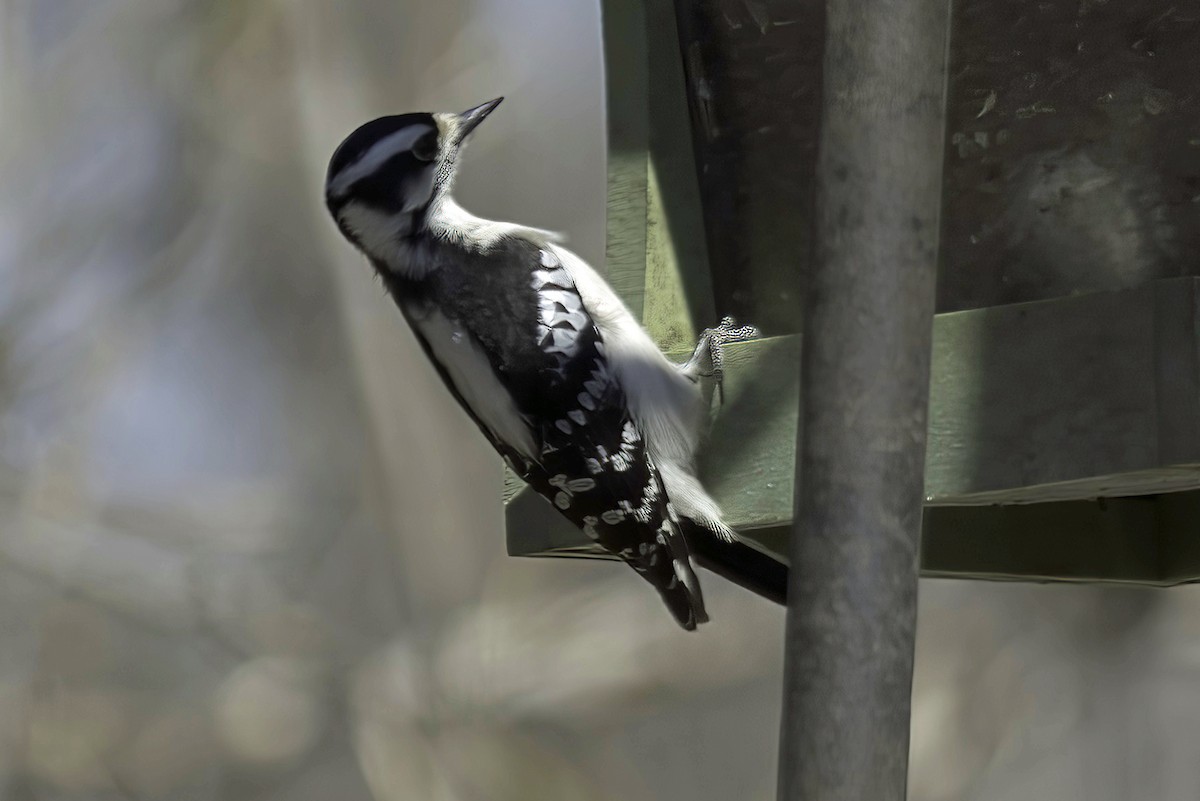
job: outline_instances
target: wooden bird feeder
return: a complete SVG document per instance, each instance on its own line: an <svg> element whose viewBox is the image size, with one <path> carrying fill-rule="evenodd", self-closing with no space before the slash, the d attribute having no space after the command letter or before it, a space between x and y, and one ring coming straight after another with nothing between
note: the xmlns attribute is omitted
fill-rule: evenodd
<svg viewBox="0 0 1200 801"><path fill-rule="evenodd" d="M1111 581L1166 586L1200 579L1200 297L1200 97L1200 15L1146 0L1118 3L957 1L953 3L937 316L935 320L922 561L925 576L1046 581ZM607 0L603 3L608 109L607 273L611 282L663 347L685 359L698 331L730 313L765 330L763 340L728 346L725 405L717 405L701 462L703 478L740 532L786 554L793 510L801 294L810 257L811 194L822 81L822 3L788 4L790 17L772 16L770 4ZM506 492L508 552L523 556L602 556L536 494L513 481Z"/></svg>

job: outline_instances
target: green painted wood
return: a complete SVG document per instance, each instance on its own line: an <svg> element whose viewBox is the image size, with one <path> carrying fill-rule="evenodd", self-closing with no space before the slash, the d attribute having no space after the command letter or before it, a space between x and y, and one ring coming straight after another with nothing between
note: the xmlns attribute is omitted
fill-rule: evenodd
<svg viewBox="0 0 1200 801"><path fill-rule="evenodd" d="M799 381L796 369L800 362L800 336L794 335L728 345L725 349L725 404L719 407L713 400L714 419L700 455L699 464L701 480L714 496L720 499L727 516L741 532L778 525L791 520L793 509L794 467Z"/></svg>
<svg viewBox="0 0 1200 801"><path fill-rule="evenodd" d="M1152 584L1178 583L1200 578L1200 539L1189 524L1200 512L1200 357L1200 307L1197 278L1160 280L1138 289L944 314L936 318L928 455L925 569L928 575L1055 580L1118 580ZM791 521L799 338L792 335L729 346L725 405L718 408L700 459L702 476L736 528L782 554ZM510 554L547 555L560 548L587 548L588 544L546 504L526 490L508 508ZM1155 496L1152 515L1147 513L1143 496Z"/></svg>
<svg viewBox="0 0 1200 801"><path fill-rule="evenodd" d="M672 0L605 0L602 7L604 29L609 142L608 169L606 272L609 282L663 348L684 348L693 344L698 330L716 322L686 95L685 81Z"/></svg>
<svg viewBox="0 0 1200 801"><path fill-rule="evenodd" d="M1013 489L1027 486L1062 485L1042 492L1078 498L1080 480L1090 484L1095 477L1146 470L1157 465L1157 410L1155 400L1155 299L1152 291L1133 290L939 315L933 357L936 364L954 367L935 370L931 384L929 458L926 465L928 495L942 503L1002 502Z"/></svg>
<svg viewBox="0 0 1200 801"><path fill-rule="evenodd" d="M1139 288L938 315L935 325L926 479L927 503L922 560L924 575L1045 581L1128 581L1159 586L1200 579L1200 541L1189 522L1200 518L1200 328L1196 278L1159 280ZM606 269L610 282L663 348L685 358L697 329L713 324L715 313L675 14L671 0L603 0L609 139ZM717 408L699 462L702 477L739 531L784 554L791 525L799 337L789 336L730 346L727 353L726 404ZM504 482L510 554L603 557L547 504L508 473Z"/></svg>
<svg viewBox="0 0 1200 801"><path fill-rule="evenodd" d="M695 343L698 330L708 326L712 314L696 319L690 310L682 276L682 267L668 223L664 200L655 165L651 161L648 183L645 277L642 324L657 344L664 350L682 350ZM697 321L705 324L697 327Z"/></svg>
<svg viewBox="0 0 1200 801"><path fill-rule="evenodd" d="M933 577L1044 581L1088 581L1105 580L1158 585L1164 581L1160 568L1160 535L1153 499L1118 498L1101 503L1086 500L1000 506L943 506L926 508L923 522L922 575Z"/></svg>
<svg viewBox="0 0 1200 801"><path fill-rule="evenodd" d="M606 228L606 278L638 318L642 316L645 285L649 130L649 93L645 12L641 0L604 0L602 7L608 130Z"/></svg>
<svg viewBox="0 0 1200 801"><path fill-rule="evenodd" d="M1197 581L1200 576L1200 537L1197 532L1196 520L1200 520L1200 491L1165 494L1155 497L1155 519L1160 532L1159 573L1162 584L1169 585Z"/></svg>
<svg viewBox="0 0 1200 801"><path fill-rule="evenodd" d="M699 329L715 325L717 321L695 157L682 53L673 0L645 0L648 47L647 60L649 137L648 216L646 299L643 323L663 349L691 349Z"/></svg>

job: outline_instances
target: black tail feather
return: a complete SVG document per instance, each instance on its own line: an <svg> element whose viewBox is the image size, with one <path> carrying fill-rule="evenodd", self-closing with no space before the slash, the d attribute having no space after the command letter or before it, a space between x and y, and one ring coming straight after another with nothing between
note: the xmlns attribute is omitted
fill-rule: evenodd
<svg viewBox="0 0 1200 801"><path fill-rule="evenodd" d="M698 624L709 621L698 580L689 561L689 540L684 532L685 523L681 519L677 523L666 520L661 531L666 534L665 549L671 560L661 559L654 563L655 583L664 601L684 630L694 630Z"/></svg>
<svg viewBox="0 0 1200 801"><path fill-rule="evenodd" d="M694 599L680 583L672 588L662 587L657 588L663 601L672 615L682 628L688 631L696 630L698 624L707 622L708 618L702 606L698 606L694 603Z"/></svg>
<svg viewBox="0 0 1200 801"><path fill-rule="evenodd" d="M753 546L741 541L729 542L686 518L681 523L693 557L700 566L744 588L778 604L786 605L789 568L786 564Z"/></svg>
<svg viewBox="0 0 1200 801"><path fill-rule="evenodd" d="M677 622L686 630L695 630L698 624L709 621L698 582L689 563L685 539L680 537L682 548L665 548L666 553L655 554L659 558L630 561L630 565L657 589L663 601Z"/></svg>

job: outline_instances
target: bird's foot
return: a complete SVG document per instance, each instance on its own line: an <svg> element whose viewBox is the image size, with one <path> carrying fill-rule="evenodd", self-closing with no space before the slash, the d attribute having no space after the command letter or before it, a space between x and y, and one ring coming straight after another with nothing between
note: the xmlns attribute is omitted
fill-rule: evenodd
<svg viewBox="0 0 1200 801"><path fill-rule="evenodd" d="M738 326L732 316L725 316L717 327L705 329L701 334L693 354L686 363L680 366L681 372L694 381L702 377L710 377L715 381L720 401L724 402L723 388L724 368L724 345L758 338L761 332L753 325Z"/></svg>

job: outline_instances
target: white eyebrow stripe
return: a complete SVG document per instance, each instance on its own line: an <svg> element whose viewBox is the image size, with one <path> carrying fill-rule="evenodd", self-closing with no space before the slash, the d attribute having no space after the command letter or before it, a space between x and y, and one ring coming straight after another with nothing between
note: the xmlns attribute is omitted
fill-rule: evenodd
<svg viewBox="0 0 1200 801"><path fill-rule="evenodd" d="M417 139L434 129L424 125L411 125L384 138L372 146L356 161L342 169L329 183L329 190L336 195L340 195L354 183L377 169L398 153L409 150Z"/></svg>

